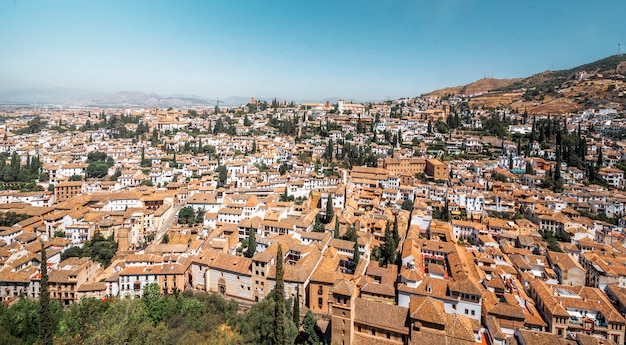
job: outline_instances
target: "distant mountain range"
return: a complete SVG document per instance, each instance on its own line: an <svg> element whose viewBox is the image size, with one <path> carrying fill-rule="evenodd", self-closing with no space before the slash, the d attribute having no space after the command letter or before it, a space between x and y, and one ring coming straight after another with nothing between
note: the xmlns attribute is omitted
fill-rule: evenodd
<svg viewBox="0 0 626 345"><path fill-rule="evenodd" d="M0 104L16 105L20 104L29 105L35 104L91 106L104 107L108 106L149 107L204 107L214 106L218 103L216 98L205 98L200 96L179 94L164 96L153 93L148 94L140 91L123 91L112 93L105 93L73 88L23 88L4 91L0 91ZM235 97L219 98L220 106L237 106L249 103L251 98L249 97L233 96ZM295 103L317 102L322 103L329 101L335 104L339 98L333 97L319 100L309 99L293 100ZM274 99L283 102L291 102L292 100L281 98L257 98L269 103Z"/></svg>
<svg viewBox="0 0 626 345"><path fill-rule="evenodd" d="M105 93L73 88L24 88L5 91L0 92L0 104L44 104L98 106L159 106L164 107L175 106L210 106L214 101L196 96L186 96L182 95L170 96L161 96L153 93L149 94L136 91L124 91L113 93Z"/></svg>

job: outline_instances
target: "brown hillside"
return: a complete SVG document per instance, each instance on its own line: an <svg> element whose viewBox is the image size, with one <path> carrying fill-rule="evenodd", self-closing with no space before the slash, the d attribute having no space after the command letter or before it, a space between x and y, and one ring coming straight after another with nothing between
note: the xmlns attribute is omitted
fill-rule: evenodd
<svg viewBox="0 0 626 345"><path fill-rule="evenodd" d="M563 98L557 98L553 99L547 99L542 102L526 102L522 100L509 104L511 108L522 109L526 110L529 114L546 115L563 115L580 110L582 107L571 99Z"/></svg>
<svg viewBox="0 0 626 345"><path fill-rule="evenodd" d="M475 107L489 107L508 106L512 103L522 98L523 92L508 92L506 93L499 93L487 94L476 97L470 98L469 102L470 106Z"/></svg>
<svg viewBox="0 0 626 345"><path fill-rule="evenodd" d="M483 78L472 83L465 85L453 87L446 88L434 91L430 93L426 94L426 96L438 97L442 97L446 95L467 95L486 92L496 89L502 88L510 85L514 83L523 80L521 79L503 79L487 78Z"/></svg>

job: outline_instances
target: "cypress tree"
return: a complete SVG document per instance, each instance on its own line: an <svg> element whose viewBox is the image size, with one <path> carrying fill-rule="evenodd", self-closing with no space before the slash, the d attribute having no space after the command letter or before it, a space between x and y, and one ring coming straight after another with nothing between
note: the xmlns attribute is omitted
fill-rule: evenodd
<svg viewBox="0 0 626 345"><path fill-rule="evenodd" d="M246 258L252 258L254 255L256 251L256 230L251 227L249 228L248 247L245 254Z"/></svg>
<svg viewBox="0 0 626 345"><path fill-rule="evenodd" d="M354 249L353 247L354 252L352 260L352 265L355 270L360 260L360 254L358 242L358 236L356 241L355 239L354 245Z"/></svg>
<svg viewBox="0 0 626 345"><path fill-rule="evenodd" d="M325 218L325 224L328 224L334 217L334 212L333 203L332 194L329 194L327 200Z"/></svg>
<svg viewBox="0 0 626 345"><path fill-rule="evenodd" d="M396 213L394 216L394 220L393 231L392 233L395 245L397 246L399 242L398 222L398 217Z"/></svg>
<svg viewBox="0 0 626 345"><path fill-rule="evenodd" d="M283 257L282 246L279 242L276 257L276 282L274 291L275 305L275 309L274 322L275 326L274 331L274 344L279 345L286 344L285 323L285 302L284 279Z"/></svg>
<svg viewBox="0 0 626 345"><path fill-rule="evenodd" d="M340 234L340 228L338 216L336 216L335 219L334 235L332 236L335 238L339 238Z"/></svg>
<svg viewBox="0 0 626 345"><path fill-rule="evenodd" d="M561 180L561 160L559 157L556 162L556 164L554 174L554 179L555 183Z"/></svg>
<svg viewBox="0 0 626 345"><path fill-rule="evenodd" d="M53 345L53 330L52 319L50 309L50 297L48 289L47 257L43 241L41 243L41 286L39 299L40 305L40 331L41 343L44 345Z"/></svg>
<svg viewBox="0 0 626 345"><path fill-rule="evenodd" d="M534 175L534 171L532 167L532 165L528 160L526 163L526 169L525 173L527 174Z"/></svg>
<svg viewBox="0 0 626 345"><path fill-rule="evenodd" d="M300 324L300 320L299 291L299 285L296 285L296 293L293 306L293 311L292 315L293 317L293 321L297 328L298 328Z"/></svg>

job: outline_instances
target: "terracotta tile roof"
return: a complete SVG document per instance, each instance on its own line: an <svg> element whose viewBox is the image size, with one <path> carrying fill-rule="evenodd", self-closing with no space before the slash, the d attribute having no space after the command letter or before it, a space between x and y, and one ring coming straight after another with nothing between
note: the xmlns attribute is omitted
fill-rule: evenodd
<svg viewBox="0 0 626 345"><path fill-rule="evenodd" d="M334 293L345 296L353 296L356 291L356 287L357 288L355 283L344 279L342 279L335 283L335 284L332 289L332 293Z"/></svg>
<svg viewBox="0 0 626 345"><path fill-rule="evenodd" d="M388 304L376 301L372 301L360 298L355 298L355 322L375 326L376 328L394 331L405 335L409 334L409 330L406 326L407 320L408 309L403 307ZM332 292L335 292L334 287Z"/></svg>
<svg viewBox="0 0 626 345"><path fill-rule="evenodd" d="M454 313L455 314L447 314L446 336L450 339L458 339L466 341L475 341L472 324L470 318L462 316L458 314Z"/></svg>
<svg viewBox="0 0 626 345"><path fill-rule="evenodd" d="M446 325L447 321L446 313L442 302L434 298L421 296L411 296L409 305L410 317L415 320L424 321L434 324L442 325Z"/></svg>

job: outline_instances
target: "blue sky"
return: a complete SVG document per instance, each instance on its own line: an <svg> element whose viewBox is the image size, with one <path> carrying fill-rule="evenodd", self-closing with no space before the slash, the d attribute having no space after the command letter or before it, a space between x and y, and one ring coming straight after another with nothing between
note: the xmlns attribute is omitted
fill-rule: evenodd
<svg viewBox="0 0 626 345"><path fill-rule="evenodd" d="M0 90L29 87L67 87L106 92L126 90L158 93L164 95L183 94L214 98L234 96L279 97L290 99L318 99L326 97L366 100L414 96L439 88L468 83L486 76L500 78L523 77L549 69L563 69L616 54L618 43L626 44L623 16L626 11L626 1L535 1L443 0L371 1L363 0L225 1L17 0L0 0Z"/></svg>

